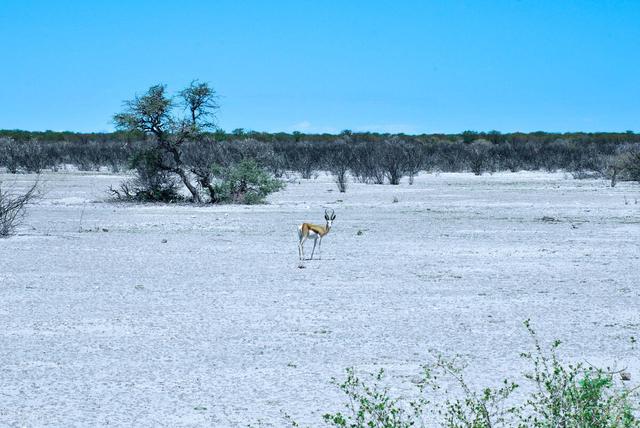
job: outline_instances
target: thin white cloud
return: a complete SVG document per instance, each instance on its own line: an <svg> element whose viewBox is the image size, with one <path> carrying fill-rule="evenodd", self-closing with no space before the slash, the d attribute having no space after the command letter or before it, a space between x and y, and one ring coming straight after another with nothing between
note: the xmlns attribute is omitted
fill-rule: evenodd
<svg viewBox="0 0 640 428"><path fill-rule="evenodd" d="M312 134L313 133L327 133L336 134L340 132L339 128L332 127L313 125L309 120L304 120L300 122L290 126L285 130L288 132L292 132L297 131L299 132Z"/></svg>
<svg viewBox="0 0 640 428"><path fill-rule="evenodd" d="M304 132L308 132L308 131L312 126L310 122L305 120L305 121L300 122L295 124L290 127L291 130L295 131Z"/></svg>
<svg viewBox="0 0 640 428"><path fill-rule="evenodd" d="M415 125L398 123L396 124L371 124L354 127L352 131L359 132L370 132L397 134L396 133L414 134L418 133L418 129Z"/></svg>
<svg viewBox="0 0 640 428"><path fill-rule="evenodd" d="M394 134L398 133L413 134L419 133L419 129L415 125L403 123L397 123L383 124L383 123L363 125L354 127L353 128L349 127L340 128L332 126L327 126L317 125L308 120L303 120L303 121L296 123L285 128L285 132L292 132L296 131L304 133L315 134L326 133L337 134L346 129L349 129L354 132L364 132L387 133Z"/></svg>

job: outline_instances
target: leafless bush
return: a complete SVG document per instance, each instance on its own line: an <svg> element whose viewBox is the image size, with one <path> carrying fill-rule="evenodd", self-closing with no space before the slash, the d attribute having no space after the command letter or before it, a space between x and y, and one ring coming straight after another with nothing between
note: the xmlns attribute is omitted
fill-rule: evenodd
<svg viewBox="0 0 640 428"><path fill-rule="evenodd" d="M49 155L50 151L45 149L45 145L37 140L33 139L26 141L17 141L11 138L2 138L0 141L0 166L5 166L8 172L14 174L21 171L29 173L40 173L43 169L54 166L54 162Z"/></svg>
<svg viewBox="0 0 640 428"><path fill-rule="evenodd" d="M382 151L381 142L366 142L355 144L353 151L353 160L351 165L351 169L357 180L362 183L384 184L385 176L385 172L381 165Z"/></svg>
<svg viewBox="0 0 640 428"><path fill-rule="evenodd" d="M49 163L42 146L37 140L32 140L21 144L19 156L20 158L20 163L27 173L39 173L44 169L51 166Z"/></svg>
<svg viewBox="0 0 640 428"><path fill-rule="evenodd" d="M326 134L273 134L239 131L231 133L201 129L194 133L191 116L183 120L166 122L166 143L177 144L178 160L184 162L178 178L188 182L198 176L189 190L195 193L205 188L195 170L208 174L212 164L229 167L243 160L252 159L273 175L280 176L287 170L298 171L303 178L312 177L314 172L321 169L330 170L335 145L346 144L353 154L348 170L355 180L366 183L396 182L406 173L410 181L422 169L436 169L444 172L508 170L512 171L529 170L563 171L580 176L591 176L595 171L613 182L632 179L637 168L615 163L629 155L623 153L640 151L640 135L633 133L573 133L569 134L474 132L470 131L456 135L398 135L343 132L338 136ZM116 171L126 166L129 159L139 150L158 145L158 140L144 130L129 129L127 133L95 134L13 131L0 131L0 165L10 172L33 171L70 164L84 170L94 170L105 166ZM179 97L162 101L177 102L171 110L178 117ZM164 165L177 173L175 159ZM215 160L206 164L204 170L199 169L200 159ZM401 160L393 150L402 146L404 153ZM203 86L195 85L190 90L199 91Z"/></svg>
<svg viewBox="0 0 640 428"><path fill-rule="evenodd" d="M414 182L414 177L421 171L427 167L427 155L422 144L413 142L415 143L407 143L405 146L406 161L405 162L405 170L409 177L409 183L411 186Z"/></svg>
<svg viewBox="0 0 640 428"><path fill-rule="evenodd" d="M391 138L382 145L382 155L379 161L386 177L391 185L398 185L406 170L408 155L406 151L404 141L397 138Z"/></svg>
<svg viewBox="0 0 640 428"><path fill-rule="evenodd" d="M315 170L319 167L320 159L319 149L317 147L321 144L304 141L299 143L286 146L285 156L288 167L295 171L299 171L303 179L311 179Z"/></svg>
<svg viewBox="0 0 640 428"><path fill-rule="evenodd" d="M6 167L8 172L13 174L17 173L20 167L21 160L19 154L20 152L19 147L19 143L15 140L11 138L2 138L0 141L0 165Z"/></svg>
<svg viewBox="0 0 640 428"><path fill-rule="evenodd" d="M5 238L14 234L16 229L22 222L26 214L26 207L38 197L38 186L39 182L37 179L32 186L24 193L20 193L10 190L2 189L2 184L0 181L0 238Z"/></svg>
<svg viewBox="0 0 640 428"><path fill-rule="evenodd" d="M480 175L488 169L494 169L490 166L492 143L483 139L475 141L469 145L470 162L471 170L475 175Z"/></svg>
<svg viewBox="0 0 640 428"><path fill-rule="evenodd" d="M640 150L636 150L632 152L629 152L623 162L624 168L627 173L628 179L632 181L640 182Z"/></svg>
<svg viewBox="0 0 640 428"><path fill-rule="evenodd" d="M348 175L348 172L352 163L353 155L352 148L343 141L339 140L331 149L328 154L327 167L332 173L339 190L342 193L346 192Z"/></svg>

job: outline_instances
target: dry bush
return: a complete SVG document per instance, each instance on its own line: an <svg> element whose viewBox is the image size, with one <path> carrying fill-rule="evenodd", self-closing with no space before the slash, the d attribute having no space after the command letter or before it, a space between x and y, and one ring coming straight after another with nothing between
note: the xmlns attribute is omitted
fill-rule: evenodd
<svg viewBox="0 0 640 428"><path fill-rule="evenodd" d="M25 217L28 204L33 203L38 196L39 181L37 179L32 186L24 193L20 193L10 190L3 189L1 181L0 184L0 238L5 238L14 234L17 227L21 224Z"/></svg>

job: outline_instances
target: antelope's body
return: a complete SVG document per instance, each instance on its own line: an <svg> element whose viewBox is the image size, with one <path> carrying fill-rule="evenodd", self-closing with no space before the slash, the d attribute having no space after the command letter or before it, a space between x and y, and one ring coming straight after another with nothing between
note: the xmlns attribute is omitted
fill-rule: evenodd
<svg viewBox="0 0 640 428"><path fill-rule="evenodd" d="M333 220L335 219L335 215L331 209L331 215L326 209L325 214L326 225L322 226L309 223L304 223L298 226L298 231L299 243L298 247L300 260L304 260L304 244L306 240L311 239L314 241L314 245L310 259L311 259L312 261L316 246L318 243L319 259L321 256L321 246L322 238L328 234L331 228Z"/></svg>

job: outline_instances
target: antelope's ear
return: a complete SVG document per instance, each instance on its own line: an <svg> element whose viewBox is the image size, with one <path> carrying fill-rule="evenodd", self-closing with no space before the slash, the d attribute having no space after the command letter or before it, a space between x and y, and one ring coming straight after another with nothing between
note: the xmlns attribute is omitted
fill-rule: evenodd
<svg viewBox="0 0 640 428"><path fill-rule="evenodd" d="M334 213L331 218L331 220L333 220L337 217L336 216Z"/></svg>

